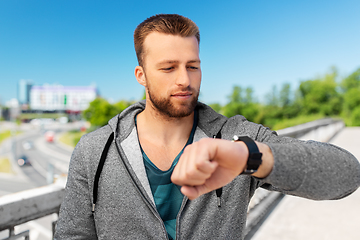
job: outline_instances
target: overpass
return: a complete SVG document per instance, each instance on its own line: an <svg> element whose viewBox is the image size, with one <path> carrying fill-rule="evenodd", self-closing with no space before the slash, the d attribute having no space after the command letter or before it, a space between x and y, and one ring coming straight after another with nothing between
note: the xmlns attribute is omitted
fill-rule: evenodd
<svg viewBox="0 0 360 240"><path fill-rule="evenodd" d="M245 239L256 239L254 240L271 239L305 239L309 240L316 239L355 239L360 238L355 225L360 222L359 212L360 208L360 189L349 197L342 200L317 202L284 195L259 189L251 201L249 209L247 227L247 234ZM7 229L11 238L5 239L16 239L14 235L21 236L29 236L29 232L26 230L20 233L15 230L14 226L27 222L32 223L34 219L49 215L53 218L55 212L55 219L63 196L64 178L56 183L43 187L0 197L0 231ZM325 119L278 131L280 135L297 137L303 139L312 139L322 141L329 141L346 149L355 154L358 159L360 159L357 137L360 133L360 128L343 128L343 123L329 119ZM46 238L42 239L51 239L48 233Z"/></svg>

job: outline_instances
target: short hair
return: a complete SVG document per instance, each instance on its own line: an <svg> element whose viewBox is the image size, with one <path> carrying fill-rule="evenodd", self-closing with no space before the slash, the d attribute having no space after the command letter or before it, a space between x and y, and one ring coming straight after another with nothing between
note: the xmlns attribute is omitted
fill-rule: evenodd
<svg viewBox="0 0 360 240"><path fill-rule="evenodd" d="M156 32L174 35L178 35L182 37L188 37L195 36L199 45L200 41L200 36L199 29L195 23L190 19L180 15L176 14L158 14L148 18L138 25L134 32L134 44L139 66L143 66L144 56L144 50L143 45L146 37L152 32Z"/></svg>

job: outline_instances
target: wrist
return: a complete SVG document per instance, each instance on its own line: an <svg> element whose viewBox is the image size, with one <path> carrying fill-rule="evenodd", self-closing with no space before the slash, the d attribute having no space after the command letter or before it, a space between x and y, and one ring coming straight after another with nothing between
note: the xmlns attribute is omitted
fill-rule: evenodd
<svg viewBox="0 0 360 240"><path fill-rule="evenodd" d="M234 136L234 142L240 142L245 144L248 150L248 154L247 161L243 170L240 174L249 174L256 177L260 178L264 178L269 175L272 170L274 163L272 152L269 146L263 143L253 141L252 139L246 136Z"/></svg>
<svg viewBox="0 0 360 240"><path fill-rule="evenodd" d="M271 150L269 146L265 144L260 142L256 142L260 152L262 152L262 163L259 167L257 172L253 174L251 174L255 177L260 178L264 178L268 176L271 172L273 168L274 164L274 158Z"/></svg>

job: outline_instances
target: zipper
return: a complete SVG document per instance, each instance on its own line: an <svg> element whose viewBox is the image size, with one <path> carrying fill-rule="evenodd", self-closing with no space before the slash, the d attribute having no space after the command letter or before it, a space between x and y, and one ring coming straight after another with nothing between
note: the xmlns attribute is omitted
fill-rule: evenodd
<svg viewBox="0 0 360 240"><path fill-rule="evenodd" d="M176 240L179 240L180 239L179 235L180 237L179 232L180 218L183 210L188 200L188 197L184 196L184 198L182 202L182 204L178 213L176 221Z"/></svg>
<svg viewBox="0 0 360 240"><path fill-rule="evenodd" d="M169 240L168 236L164 223L156 209L150 201L144 195L138 186L132 175L129 170L126 163L125 164L125 159L127 159L126 155L124 154L121 154L122 150L121 146L119 146L116 140L118 139L115 136L115 142L116 148L120 157L129 176L132 180L133 184L135 185L137 190L141 196L145 201L147 205L155 216L160 222L162 226L162 229L164 233L167 240ZM122 156L123 155L126 157L124 159Z"/></svg>
<svg viewBox="0 0 360 240"><path fill-rule="evenodd" d="M180 238L179 230L180 220L181 215L184 208L188 200L188 197L184 196L184 198L181 207L177 216L176 225L176 240L179 240ZM221 203L222 187L218 189L216 189L217 203L218 207L221 207ZM213 136L213 138L216 138L221 139L221 133L219 130L218 134Z"/></svg>

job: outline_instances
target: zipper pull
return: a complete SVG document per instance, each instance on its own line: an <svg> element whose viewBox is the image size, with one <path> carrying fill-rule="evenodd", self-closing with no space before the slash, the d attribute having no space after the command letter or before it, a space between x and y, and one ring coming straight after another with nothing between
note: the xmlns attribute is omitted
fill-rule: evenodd
<svg viewBox="0 0 360 240"><path fill-rule="evenodd" d="M222 187L218 189L216 189L217 200L219 201L217 201L218 205L218 207L221 207L221 199L222 191Z"/></svg>

